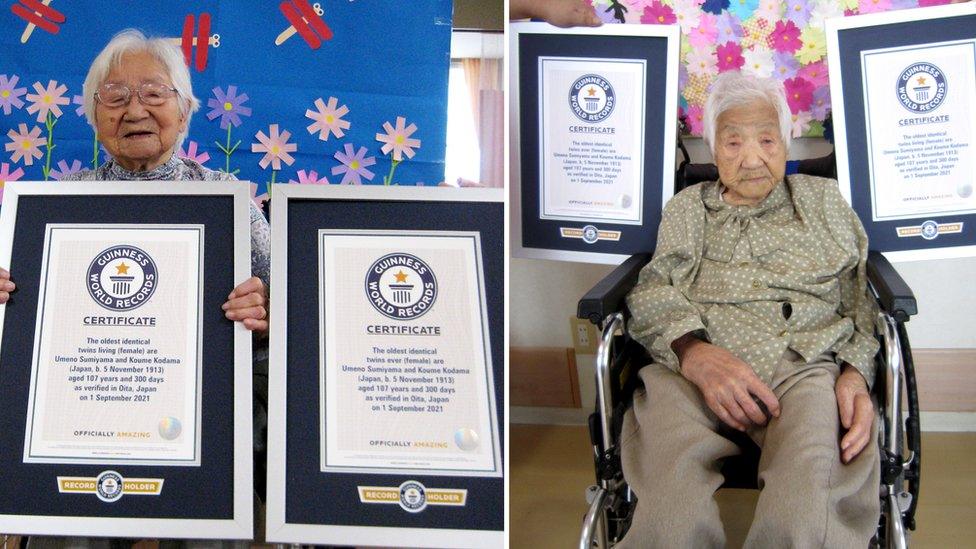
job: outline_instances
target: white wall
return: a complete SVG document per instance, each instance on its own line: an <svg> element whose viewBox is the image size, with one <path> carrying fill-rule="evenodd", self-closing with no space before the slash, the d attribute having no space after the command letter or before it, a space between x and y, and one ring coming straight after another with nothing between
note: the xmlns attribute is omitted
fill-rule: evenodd
<svg viewBox="0 0 976 549"><path fill-rule="evenodd" d="M573 346L568 319L575 314L577 300L604 275L612 270L611 266L512 258L510 272L510 341L512 346ZM976 348L976 258L936 261L923 261L894 263L895 268L912 288L918 301L919 314L907 324L913 348ZM824 139L794 139L790 158L811 158L829 153L831 147ZM694 162L710 162L710 157L700 140L689 140L687 146ZM584 384L590 383L591 375L580 375Z"/></svg>

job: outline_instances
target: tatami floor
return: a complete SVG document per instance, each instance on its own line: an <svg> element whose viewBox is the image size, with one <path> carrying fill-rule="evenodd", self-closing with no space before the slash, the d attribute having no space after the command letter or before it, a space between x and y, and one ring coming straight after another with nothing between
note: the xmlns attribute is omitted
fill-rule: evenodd
<svg viewBox="0 0 976 549"><path fill-rule="evenodd" d="M511 486L511 548L562 549L576 546L581 519L586 509L584 490L595 479L585 426L511 425ZM920 502L917 518L918 527L911 537L912 548L976 548L976 433L931 433L923 433L923 464ZM718 495L730 547L740 547L752 517L757 492L744 490L721 490Z"/></svg>

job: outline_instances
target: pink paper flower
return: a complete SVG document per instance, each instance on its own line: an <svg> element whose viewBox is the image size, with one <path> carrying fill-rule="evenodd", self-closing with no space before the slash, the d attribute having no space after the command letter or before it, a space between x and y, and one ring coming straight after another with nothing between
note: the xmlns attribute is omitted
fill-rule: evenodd
<svg viewBox="0 0 976 549"><path fill-rule="evenodd" d="M812 120L811 112L805 111L801 111L792 115L792 138L800 137L809 131Z"/></svg>
<svg viewBox="0 0 976 549"><path fill-rule="evenodd" d="M814 85L801 77L784 80L787 101L793 114L797 114L798 112L808 110L813 102L813 97Z"/></svg>
<svg viewBox="0 0 976 549"><path fill-rule="evenodd" d="M62 96L67 92L67 85L59 85L55 80L50 80L46 88L42 86L39 81L32 84L37 94L27 94L26 99L31 102L26 111L31 114L38 113L36 118L38 122L45 122L49 111L56 118L61 116L62 112L60 105L69 105L70 99Z"/></svg>
<svg viewBox="0 0 976 549"><path fill-rule="evenodd" d="M77 116L81 117L85 115L84 106L84 97L81 95L74 95L72 98L72 104L78 105L75 111Z"/></svg>
<svg viewBox="0 0 976 549"><path fill-rule="evenodd" d="M300 170L297 172L298 180L291 179L288 183L309 184L321 184L328 185L329 183L325 176L319 177L319 174L313 170L307 172L304 170Z"/></svg>
<svg viewBox="0 0 976 549"><path fill-rule="evenodd" d="M11 142L5 145L5 150L12 153L11 158L11 162L17 162L22 158L25 165L29 166L33 164L35 158L41 158L43 154L38 147L46 143L46 138L40 137L41 129L36 125L29 133L26 124L22 123L18 125L19 131L9 130L7 134Z"/></svg>
<svg viewBox="0 0 976 549"><path fill-rule="evenodd" d="M353 144L347 143L343 146L345 152L337 151L334 156L342 165L332 168L332 175L344 174L340 184L347 184L362 185L361 177L371 181L375 174L366 168L376 163L375 157L366 157L367 150L366 147L360 147L357 151Z"/></svg>
<svg viewBox="0 0 976 549"><path fill-rule="evenodd" d="M12 172L9 170L10 164L6 163L2 163L0 166L0 203L2 203L3 193L7 182L19 180L24 174L23 169L19 167Z"/></svg>
<svg viewBox="0 0 976 549"><path fill-rule="evenodd" d="M271 124L269 128L269 135L265 135L262 131L258 131L255 136L260 143L252 143L251 152L264 152L265 154L259 162L260 167L264 169L271 163L273 170L280 170L282 160L288 165L293 164L294 158L288 153L297 151L297 144L287 142L291 134L287 130L279 133L278 124Z"/></svg>
<svg viewBox="0 0 976 549"><path fill-rule="evenodd" d="M784 52L793 53L802 47L802 43L800 39L800 29L790 20L784 21L776 21L774 29L768 38L768 46L778 52Z"/></svg>
<svg viewBox="0 0 976 549"><path fill-rule="evenodd" d="M643 14L640 19L641 23L650 24L665 24L663 25L673 24L677 21L676 17L671 7L663 5L660 1L654 0L650 5L644 8Z"/></svg>
<svg viewBox="0 0 976 549"><path fill-rule="evenodd" d="M816 87L825 86L828 84L828 73L826 65L823 61L818 61L804 66L799 70L798 75L811 83Z"/></svg>
<svg viewBox="0 0 976 549"><path fill-rule="evenodd" d="M718 32L716 16L708 13L702 13L698 26L691 30L688 36L688 42L697 48L707 47L715 43Z"/></svg>
<svg viewBox="0 0 976 549"><path fill-rule="evenodd" d="M417 129L416 125L412 123L405 127L405 117L396 117L396 127L391 126L389 122L384 122L383 127L387 134L376 133L375 139L385 144L381 148L382 154L389 154L392 150L394 160L400 162L404 153L409 158L413 158L414 154L413 148L419 148L421 144L421 140L409 138Z"/></svg>
<svg viewBox="0 0 976 549"><path fill-rule="evenodd" d="M723 45L718 46L716 52L718 70L720 73L731 70L737 70L741 68L744 63L741 47L736 43L732 42L728 42Z"/></svg>
<svg viewBox="0 0 976 549"><path fill-rule="evenodd" d="M859 0L858 5L858 13L860 14L873 13L887 11L891 8L891 0Z"/></svg>
<svg viewBox="0 0 976 549"><path fill-rule="evenodd" d="M192 140L188 142L185 152L182 146L179 149L177 154L179 158L189 159L203 165L210 159L209 153L205 151L199 152L198 149L198 143Z"/></svg>
<svg viewBox="0 0 976 549"><path fill-rule="evenodd" d="M701 135L703 130L703 107L696 105L692 105L688 107L687 115L687 119L690 133L694 135Z"/></svg>
<svg viewBox="0 0 976 549"><path fill-rule="evenodd" d="M350 122L341 118L350 111L346 105L338 106L338 99L334 97L330 97L326 105L320 97L313 102L318 111L306 110L305 116L315 121L315 122L307 127L308 132L313 135L319 131L319 140L328 140L331 133L338 138L344 137L344 131L350 128Z"/></svg>
<svg viewBox="0 0 976 549"><path fill-rule="evenodd" d="M66 160L60 160L57 165L57 169L52 169L49 174L52 179L61 180L70 175L81 171L82 165L80 160L74 160L70 166L68 164Z"/></svg>
<svg viewBox="0 0 976 549"><path fill-rule="evenodd" d="M6 74L0 74L0 106L3 110L5 115L10 115L13 107L19 109L23 107L24 101L19 98L26 93L26 88L17 88L16 85L19 80L18 75L11 75L9 79Z"/></svg>

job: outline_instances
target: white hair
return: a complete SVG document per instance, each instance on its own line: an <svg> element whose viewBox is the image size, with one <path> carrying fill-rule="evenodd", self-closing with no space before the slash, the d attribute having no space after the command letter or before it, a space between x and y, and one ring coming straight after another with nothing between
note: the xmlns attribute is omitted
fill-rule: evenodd
<svg viewBox="0 0 976 549"><path fill-rule="evenodd" d="M787 151L790 147L792 131L792 114L786 99L784 85L779 80L748 75L735 71L728 71L718 75L712 84L711 90L705 104L703 126L703 139L714 156L715 148L715 134L717 130L717 120L723 112L732 108L745 106L758 101L764 101L774 108L777 112L782 140Z"/></svg>
<svg viewBox="0 0 976 549"><path fill-rule="evenodd" d="M116 34L96 57L92 63L83 85L83 105L86 118L89 124L96 129L95 110L96 105L95 94L105 81L112 69L120 66L122 57L129 53L145 52L150 54L165 67L166 72L178 94L178 103L186 124L186 130L180 133L174 146L178 150L187 136L191 115L199 109L200 103L193 93L189 70L185 64L182 52L175 44L168 43L164 38L148 38L137 29L126 29ZM139 100L135 97L131 100Z"/></svg>

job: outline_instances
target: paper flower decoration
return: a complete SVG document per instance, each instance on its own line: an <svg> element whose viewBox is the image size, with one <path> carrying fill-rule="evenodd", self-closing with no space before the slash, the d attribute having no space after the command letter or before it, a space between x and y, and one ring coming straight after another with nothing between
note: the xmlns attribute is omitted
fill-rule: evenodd
<svg viewBox="0 0 976 549"><path fill-rule="evenodd" d="M257 195L258 184L254 183L249 184L250 189L251 199L258 209L259 210L263 210L263 204L268 201L270 197L267 192L260 195Z"/></svg>
<svg viewBox="0 0 976 549"><path fill-rule="evenodd" d="M777 52L773 55L774 65L774 75L782 80L795 77L799 70L799 63L792 53L782 52Z"/></svg>
<svg viewBox="0 0 976 549"><path fill-rule="evenodd" d="M698 26L691 30L688 35L688 39L692 46L698 48L703 48L715 43L718 34L717 23L717 19L715 15L704 13L701 16Z"/></svg>
<svg viewBox="0 0 976 549"><path fill-rule="evenodd" d="M762 78L769 77L773 72L774 66L772 57L772 53L768 50L760 50L756 49L743 52L744 61L743 70L746 72Z"/></svg>
<svg viewBox="0 0 976 549"><path fill-rule="evenodd" d="M0 203L2 203L2 198L6 183L11 181L15 181L21 178L24 174L23 169L18 167L12 173L9 169L10 165L7 163L0 163Z"/></svg>
<svg viewBox="0 0 976 549"><path fill-rule="evenodd" d="M32 165L35 159L41 158L43 155L38 147L45 144L46 139L40 136L41 128L36 126L28 132L26 124L22 123L18 125L18 131L11 129L6 133L11 142L5 145L5 150L11 153L11 162L17 162L23 159L24 164L28 166Z"/></svg>
<svg viewBox="0 0 976 549"><path fill-rule="evenodd" d="M251 116L252 112L251 108L242 105L249 99L248 95L244 93L238 94L236 85L228 85L225 93L220 87L213 88L212 92L214 97L208 99L208 105L211 109L207 114L207 119L211 121L220 117L220 129L228 129L231 124L235 127L239 127L242 123L241 116Z"/></svg>
<svg viewBox="0 0 976 549"><path fill-rule="evenodd" d="M297 172L298 180L291 179L288 183L309 184L322 184L326 185L330 183L325 176L320 176L316 171L312 170L307 172L304 170L300 170Z"/></svg>
<svg viewBox="0 0 976 549"><path fill-rule="evenodd" d="M784 83L787 101L793 114L797 114L801 111L808 110L812 104L814 87L811 83L802 78L799 77L795 78L787 79Z"/></svg>
<svg viewBox="0 0 976 549"><path fill-rule="evenodd" d="M84 116L85 113L84 108L84 97L81 95L74 95L72 98L71 103L78 106L75 110L76 115L80 117Z"/></svg>
<svg viewBox="0 0 976 549"><path fill-rule="evenodd" d="M395 128L388 122L384 122L383 128L386 132L385 134L377 133L375 139L385 144L381 148L382 154L388 154L392 151L393 160L402 161L403 154L412 159L415 154L413 148L419 148L421 144L421 140L409 138L417 129L416 125L412 123L405 127L405 117L396 117L396 124Z"/></svg>
<svg viewBox="0 0 976 549"><path fill-rule="evenodd" d="M307 127L308 132L313 135L319 131L319 140L328 140L330 135L340 138L344 136L344 130L350 129L350 122L342 119L349 111L346 105L338 106L338 99L334 97L330 97L326 105L320 97L313 102L318 111L306 110L305 116L311 119L315 122Z"/></svg>
<svg viewBox="0 0 976 549"><path fill-rule="evenodd" d="M72 174L79 172L82 168L82 164L80 160L74 160L70 166L65 160L60 160L57 165L57 169L50 169L50 177L56 180L60 180Z"/></svg>
<svg viewBox="0 0 976 549"><path fill-rule="evenodd" d="M349 184L362 185L361 177L371 181L375 174L366 168L376 163L374 157L366 157L367 150L364 146L355 151L354 145L348 143L344 145L344 152L340 151L336 152L334 156L342 165L332 168L332 175L344 174L340 184Z"/></svg>
<svg viewBox="0 0 976 549"><path fill-rule="evenodd" d="M41 122L46 122L49 112L55 118L62 116L61 105L68 105L71 100L63 96L67 91L67 86L62 84L60 86L55 80L50 80L46 88L39 82L32 84L37 94L27 94L26 97L31 104L27 107L27 112L31 114L37 113L36 121Z"/></svg>
<svg viewBox="0 0 976 549"><path fill-rule="evenodd" d="M192 160L202 165L206 163L210 159L210 155L206 151L198 152L198 143L194 141L189 141L185 151L181 145L177 153L178 157Z"/></svg>
<svg viewBox="0 0 976 549"><path fill-rule="evenodd" d="M731 42L726 43L717 47L716 53L718 72L723 72L731 70L738 70L744 63L744 59L742 55L741 48L737 43Z"/></svg>
<svg viewBox="0 0 976 549"><path fill-rule="evenodd" d="M251 144L251 152L261 152L265 153L258 165L265 170L270 162L273 170L280 170L282 160L289 166L294 162L294 158L288 153L297 151L297 144L287 142L291 134L287 130L279 133L278 124L271 124L269 128L269 135L265 135L262 131L258 131L255 136L259 142Z"/></svg>
<svg viewBox="0 0 976 549"><path fill-rule="evenodd" d="M0 74L0 108L2 108L5 115L11 114L13 108L21 109L25 102L19 98L27 92L26 88L17 88L16 85L19 80L18 75L12 75L8 78L6 74Z"/></svg>
<svg viewBox="0 0 976 549"><path fill-rule="evenodd" d="M821 29L810 27L806 27L801 34L802 47L797 54L797 59L804 65L818 61L826 55L826 41L825 32Z"/></svg>
<svg viewBox="0 0 976 549"><path fill-rule="evenodd" d="M769 46L777 52L794 53L803 45L800 39L800 29L795 25L793 21L777 21L768 39Z"/></svg>
<svg viewBox="0 0 976 549"><path fill-rule="evenodd" d="M670 6L666 6L656 0L643 9L643 14L640 19L642 23L657 24L662 24L666 25L675 23L677 20L673 11Z"/></svg>
<svg viewBox="0 0 976 549"><path fill-rule="evenodd" d="M809 111L801 111L792 115L792 137L799 137L806 133L810 129L810 125L812 121L812 117Z"/></svg>

